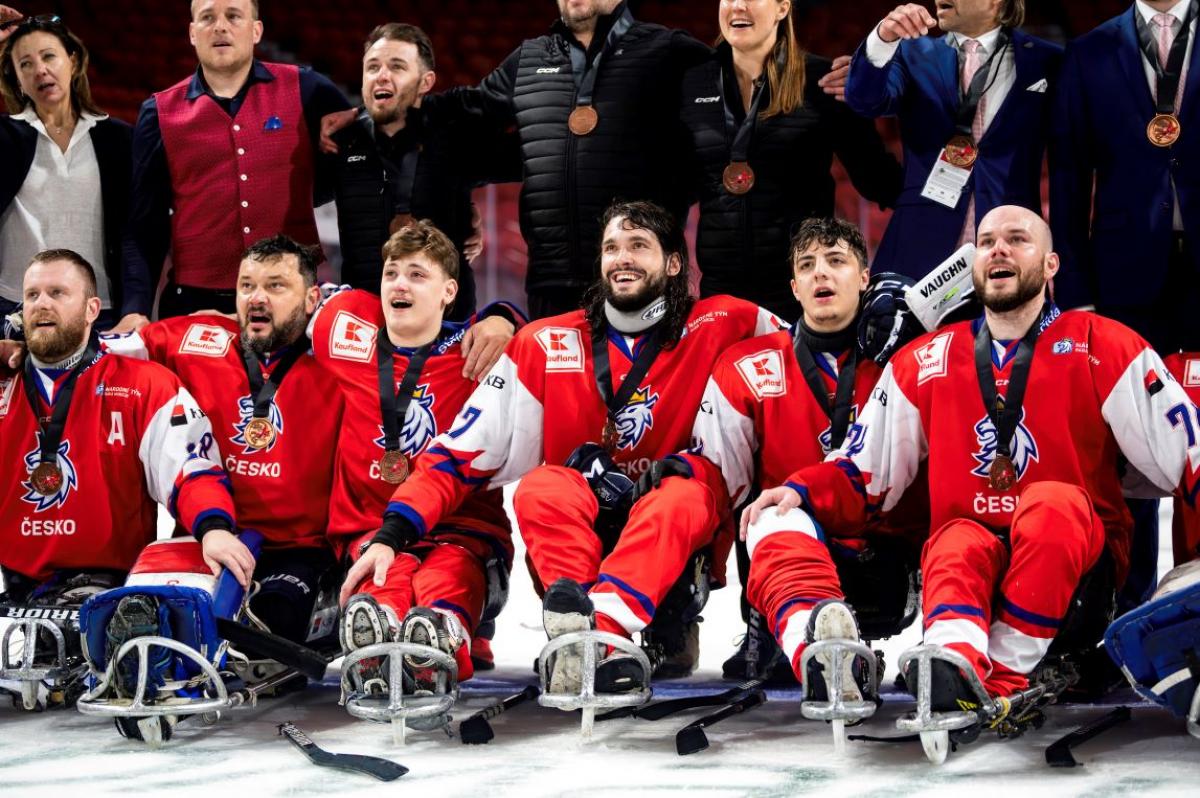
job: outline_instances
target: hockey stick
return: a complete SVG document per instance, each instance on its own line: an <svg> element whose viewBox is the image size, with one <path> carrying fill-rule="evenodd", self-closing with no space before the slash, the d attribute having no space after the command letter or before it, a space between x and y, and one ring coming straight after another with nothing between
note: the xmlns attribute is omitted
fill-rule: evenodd
<svg viewBox="0 0 1200 798"><path fill-rule="evenodd" d="M370 775L382 781L392 781L408 773L408 768L386 759L372 756L331 753L319 747L303 732L289 721L278 725L279 733L301 750L314 764Z"/></svg>
<svg viewBox="0 0 1200 798"><path fill-rule="evenodd" d="M1126 705L1114 709L1090 723L1070 732L1050 745L1046 750L1046 763L1052 767L1074 767L1079 764L1072 755L1071 748L1092 739L1105 731L1130 719L1132 711Z"/></svg>
<svg viewBox="0 0 1200 798"><path fill-rule="evenodd" d="M494 733L488 721L522 703L536 698L540 693L540 689L534 685L529 685L522 691L482 710L469 717L460 724L459 733L462 744L484 744L493 739Z"/></svg>
<svg viewBox="0 0 1200 798"><path fill-rule="evenodd" d="M623 707L598 715L595 720L599 721L630 717L653 721L665 718L671 715L694 709L712 706L721 706L737 700L748 691L765 687L766 678L756 678L744 682L734 687L717 694L684 697L652 703L642 707Z"/></svg>
<svg viewBox="0 0 1200 798"><path fill-rule="evenodd" d="M676 736L677 753L682 756L705 750L709 745L704 729L724 719L747 711L760 705L766 701L765 691L758 687L743 698L728 704L716 712L701 718L680 730Z"/></svg>
<svg viewBox="0 0 1200 798"><path fill-rule="evenodd" d="M219 635L240 650L245 649L295 669L316 681L323 679L329 660L312 650L279 636L266 631L253 628L222 617L217 617L216 622Z"/></svg>

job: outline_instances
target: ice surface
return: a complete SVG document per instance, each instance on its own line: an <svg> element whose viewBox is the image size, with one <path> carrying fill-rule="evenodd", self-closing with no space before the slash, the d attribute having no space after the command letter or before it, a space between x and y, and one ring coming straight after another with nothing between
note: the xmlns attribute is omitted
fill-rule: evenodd
<svg viewBox="0 0 1200 798"><path fill-rule="evenodd" d="M1002 795L1014 798L1085 796L1196 795L1200 777L1200 741L1186 735L1183 722L1152 706L1138 706L1132 721L1077 749L1079 768L1053 771L1044 763L1044 747L1067 731L1104 713L1108 707L1051 707L1045 727L1011 742L986 736L956 752L941 768L927 764L918 744L850 743L845 758L836 758L826 725L801 719L795 691L771 692L767 705L709 729L710 749L684 758L675 753L674 734L704 710L655 722L627 719L598 723L591 743L580 740L577 716L527 703L492 721L496 738L485 746L466 746L442 733L410 732L407 746L394 746L388 728L351 718L337 704L337 670L331 668L323 683L294 696L265 700L256 708L234 711L207 728L193 720L177 727L174 739L157 751L120 737L108 722L63 710L31 715L0 705L0 796L155 794L159 796L377 795L466 796L608 796L696 794L706 796L849 796ZM454 724L500 697L515 693L534 679L531 664L544 641L538 603L524 569L518 566L494 646L499 668L465 684ZM718 671L740 632L736 585L715 593L703 616L701 671L689 680L656 684L656 697L727 688ZM317 767L276 733L276 725L290 719L328 751L387 756L411 769L397 783L383 784L365 776ZM856 730L879 735L896 734L891 722L911 704L894 694L877 716ZM880 645L890 665L886 682L892 681L897 653L918 639L915 628Z"/></svg>

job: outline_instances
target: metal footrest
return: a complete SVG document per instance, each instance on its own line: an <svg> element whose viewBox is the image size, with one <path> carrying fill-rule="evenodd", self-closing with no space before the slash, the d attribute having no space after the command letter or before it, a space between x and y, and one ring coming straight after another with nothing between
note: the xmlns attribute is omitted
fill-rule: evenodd
<svg viewBox="0 0 1200 798"><path fill-rule="evenodd" d="M847 668L842 666L847 659L862 658L868 663L866 693L873 696L878 694L876 659L874 652L866 645L859 641L835 638L813 642L807 645L801 657L801 672L807 675L810 662L816 657L821 656L835 664L830 668L826 668L828 701L804 700L801 705L801 713L807 719L828 721L837 720L859 721L872 716L877 708L877 703L873 700L845 701L843 688Z"/></svg>
<svg viewBox="0 0 1200 798"><path fill-rule="evenodd" d="M0 640L0 680L19 681L22 705L26 711L33 711L38 705L39 685L45 684L52 690L60 686L58 682L70 679L75 671L82 673L82 665L74 670L68 660L65 635L59 625L45 618L23 618L12 622L5 630ZM39 630L49 633L54 641L53 663L37 664ZM13 637L19 631L23 636L18 662L12 657Z"/></svg>
<svg viewBox="0 0 1200 798"><path fill-rule="evenodd" d="M566 633L548 641L539 656L538 669L542 692L538 699L541 705L569 711L578 709L582 710L581 733L590 738L596 710L640 705L648 701L652 694L650 686L652 667L646 654L632 640L615 634L593 630ZM643 671L646 688L636 691L617 693L597 693L595 686L596 669L601 657L599 653L599 646L609 646L633 656ZM573 644L582 647L581 686L578 693L549 693L551 655Z"/></svg>
<svg viewBox="0 0 1200 798"><path fill-rule="evenodd" d="M222 711L233 705L223 679L212 662L188 645L172 639L159 636L141 636L126 641L109 660L103 674L93 673L99 680L98 684L78 699L77 708L83 714L111 717L183 716ZM164 698L145 698L149 688L149 652L152 647L166 648L189 660L199 668L200 674L186 681L168 681L156 691L169 694L184 688L210 688L216 695L209 697L193 698L170 695ZM137 684L132 698L119 697L116 690L117 664L135 650L137 655Z"/></svg>
<svg viewBox="0 0 1200 798"><path fill-rule="evenodd" d="M1187 730L1193 737L1200 738L1200 685L1198 685L1194 693L1187 718Z"/></svg>
<svg viewBox="0 0 1200 798"><path fill-rule="evenodd" d="M397 742L403 742L408 721L430 719L446 715L457 700L458 690L457 682L458 666L453 656L431 646L402 642L386 642L362 647L346 655L342 665L341 685L342 703L350 714L358 718L395 725ZM362 668L362 661L371 658L387 659L387 695L369 695L359 691L353 682L354 668ZM430 694L405 693L403 669L405 656L429 661L436 672L436 689Z"/></svg>
<svg viewBox="0 0 1200 798"><path fill-rule="evenodd" d="M937 645L920 645L901 653L898 664L902 674L910 667L919 667L918 675L917 706L916 711L896 720L896 726L899 730L907 732L953 731L969 727L979 722L993 703L973 667L962 655ZM932 693L931 664L933 660L941 660L958 668L964 675L978 699L980 707L979 711L936 712L932 710Z"/></svg>

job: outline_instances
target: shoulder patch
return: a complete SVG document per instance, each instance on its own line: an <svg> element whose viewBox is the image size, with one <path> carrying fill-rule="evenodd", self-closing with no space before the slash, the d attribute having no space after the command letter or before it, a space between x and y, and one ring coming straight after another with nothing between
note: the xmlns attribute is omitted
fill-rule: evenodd
<svg viewBox="0 0 1200 798"><path fill-rule="evenodd" d="M179 347L180 354L189 354L219 358L226 355L234 335L229 331L219 326L203 324L191 324L186 332Z"/></svg>
<svg viewBox="0 0 1200 798"><path fill-rule="evenodd" d="M584 358L581 332L578 328L546 327L536 333L534 337L546 355L546 372L584 372Z"/></svg>
<svg viewBox="0 0 1200 798"><path fill-rule="evenodd" d="M784 373L783 360L778 350L763 350L738 359L735 364L738 372L751 390L759 400L775 396L782 396L786 394L786 383Z"/></svg>
<svg viewBox="0 0 1200 798"><path fill-rule="evenodd" d="M374 354L379 327L345 310L339 310L335 316L329 341L329 355L333 358L362 362L370 362Z"/></svg>
<svg viewBox="0 0 1200 798"><path fill-rule="evenodd" d="M0 378L0 418L4 418L8 414L12 399L15 392L16 379L15 375L10 377Z"/></svg>
<svg viewBox="0 0 1200 798"><path fill-rule="evenodd" d="M947 372L947 356L949 345L954 334L953 332L947 332L933 338L930 342L914 351L914 355L919 365L918 385L930 379L944 376Z"/></svg>
<svg viewBox="0 0 1200 798"><path fill-rule="evenodd" d="M1185 361L1183 380L1183 385L1190 388L1195 387L1200 387L1200 358L1190 358Z"/></svg>

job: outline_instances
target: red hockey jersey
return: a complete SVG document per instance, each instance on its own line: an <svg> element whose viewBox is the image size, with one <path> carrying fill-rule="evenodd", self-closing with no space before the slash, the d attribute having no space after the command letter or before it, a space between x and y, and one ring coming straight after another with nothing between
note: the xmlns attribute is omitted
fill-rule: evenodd
<svg viewBox="0 0 1200 798"><path fill-rule="evenodd" d="M580 444L600 441L607 410L596 385L591 350L591 331L582 310L532 323L518 333L502 357L466 403L453 427L433 442L414 474L394 495L388 509L402 513L422 529L429 528L454 509L473 490L512 482L543 462L561 465ZM717 356L735 342L783 327L775 316L753 304L726 296L715 296L696 302L689 315L684 335L676 347L662 351L615 420L619 436L614 460L635 479L654 461L687 447L707 377ZM630 371L640 340L631 340L610 330L607 345L614 390ZM724 493L719 481L714 487Z"/></svg>
<svg viewBox="0 0 1200 798"><path fill-rule="evenodd" d="M395 486L380 479L379 462L385 450L378 386L376 351L378 331L384 322L380 297L362 290L343 290L326 298L309 326L316 358L339 382L346 401L331 503L329 532L339 553L354 537L378 528ZM462 338L472 322L443 324L442 332L424 364L400 432L401 449L410 459L425 451L438 435L448 429L477 383L463 377ZM438 520L443 526L486 535L511 553L511 529L499 490L477 494L454 513ZM397 347L393 356L393 375L397 391L414 350Z"/></svg>
<svg viewBox="0 0 1200 798"><path fill-rule="evenodd" d="M927 460L933 530L953 519L968 518L995 529L1007 529L1023 488L1034 482L1057 481L1079 486L1087 492L1104 524L1120 580L1127 570L1131 519L1123 498L1121 455L1124 459L1125 489L1130 495L1157 496L1169 494L1181 481L1194 486L1200 462L1196 409L1146 342L1123 325L1091 313L1054 311L1045 321L1034 350L1021 417L1010 447L1019 482L1009 491L991 489L987 475L996 451L996 431L984 408L974 362L974 339L981 320L954 324L918 339L894 355L842 449L826 463L799 470L787 482L801 492L818 522L833 532L861 525L868 516L895 506ZM992 364L998 393L1006 394L1016 344L996 344Z"/></svg>
<svg viewBox="0 0 1200 798"><path fill-rule="evenodd" d="M243 360L238 323L223 316L185 316L152 323L136 333L100 336L102 344L111 352L156 361L177 374L212 422L215 441L232 484L240 528L260 531L269 547L324 546L337 442L343 404L337 383L310 354L302 354L285 376L271 402L269 418L278 434L264 450L247 446L243 432L253 413L253 399ZM277 357L261 367L265 379L279 362Z"/></svg>
<svg viewBox="0 0 1200 798"><path fill-rule="evenodd" d="M58 570L129 570L141 549L156 538L158 502L164 504L188 530L214 513L233 523L234 509L225 475L221 468L209 420L177 377L159 365L103 354L78 376L56 459L64 477L62 489L48 497L35 492L29 478L39 459L38 423L23 391L24 374L0 378L0 457L6 465L0 474L0 565L38 581ZM38 371L42 413L47 411L57 385Z"/></svg>

